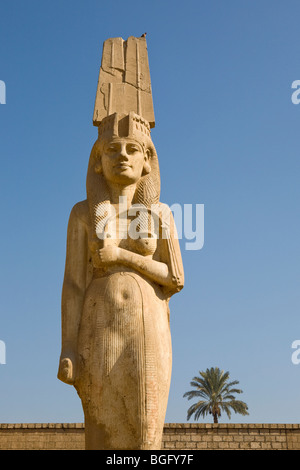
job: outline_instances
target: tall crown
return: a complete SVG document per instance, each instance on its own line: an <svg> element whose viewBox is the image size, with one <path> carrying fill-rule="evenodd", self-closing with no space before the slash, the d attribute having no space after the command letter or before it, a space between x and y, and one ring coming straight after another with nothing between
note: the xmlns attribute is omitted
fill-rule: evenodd
<svg viewBox="0 0 300 470"><path fill-rule="evenodd" d="M150 136L150 128L155 128L155 122L147 48L146 38L129 37L125 42L122 38L109 38L104 43L93 117L93 124L99 127L99 137L103 138L108 135L123 136L135 135Z"/></svg>

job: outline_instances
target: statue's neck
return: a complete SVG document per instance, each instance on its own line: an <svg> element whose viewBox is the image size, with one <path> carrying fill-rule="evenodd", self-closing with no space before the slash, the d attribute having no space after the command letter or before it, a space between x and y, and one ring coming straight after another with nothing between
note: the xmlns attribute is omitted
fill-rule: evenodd
<svg viewBox="0 0 300 470"><path fill-rule="evenodd" d="M108 185L111 199L110 199L112 204L117 205L119 204L120 200L121 197L122 199L122 204L127 205L127 210L132 204L136 188L136 184L131 185L124 187L125 186L112 185L110 184Z"/></svg>

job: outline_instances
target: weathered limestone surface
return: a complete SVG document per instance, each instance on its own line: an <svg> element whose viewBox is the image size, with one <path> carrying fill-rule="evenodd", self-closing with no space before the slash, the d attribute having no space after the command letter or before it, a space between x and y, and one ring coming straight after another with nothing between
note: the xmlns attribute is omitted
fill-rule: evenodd
<svg viewBox="0 0 300 470"><path fill-rule="evenodd" d="M145 38L131 38L125 42L120 38L109 39L104 44L94 115L94 124L98 126L98 137L91 151L86 180L87 198L73 206L68 225L66 263L62 297L62 349L58 374L59 379L75 387L82 402L85 419L85 449L137 449L160 449L170 384L172 363L169 306L170 297L182 289L185 280L176 228L170 209L160 201L160 178L158 158L150 133L154 121L150 77Z"/></svg>
<svg viewBox="0 0 300 470"><path fill-rule="evenodd" d="M155 127L155 123L148 58L146 39L142 38L130 37L125 41L121 38L112 38L105 41L103 47L102 61L100 69L93 119L94 125L98 126L103 118L115 113L126 113L130 110L141 116L149 122L151 128Z"/></svg>

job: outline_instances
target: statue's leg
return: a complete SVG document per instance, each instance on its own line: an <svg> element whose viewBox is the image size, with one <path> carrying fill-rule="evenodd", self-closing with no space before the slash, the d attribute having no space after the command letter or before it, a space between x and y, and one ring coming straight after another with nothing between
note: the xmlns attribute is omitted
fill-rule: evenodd
<svg viewBox="0 0 300 470"><path fill-rule="evenodd" d="M85 415L85 450L109 450L105 448L106 435L105 434L104 427L96 423L89 417Z"/></svg>

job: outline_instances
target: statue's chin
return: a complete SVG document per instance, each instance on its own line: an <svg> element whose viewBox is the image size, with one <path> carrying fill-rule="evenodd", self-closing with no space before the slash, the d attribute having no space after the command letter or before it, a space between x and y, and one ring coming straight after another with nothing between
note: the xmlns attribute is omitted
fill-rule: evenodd
<svg viewBox="0 0 300 470"><path fill-rule="evenodd" d="M113 178L106 178L108 184L124 186L125 187L137 183L141 176L137 177L132 175L131 172L131 168L120 168L115 174Z"/></svg>

